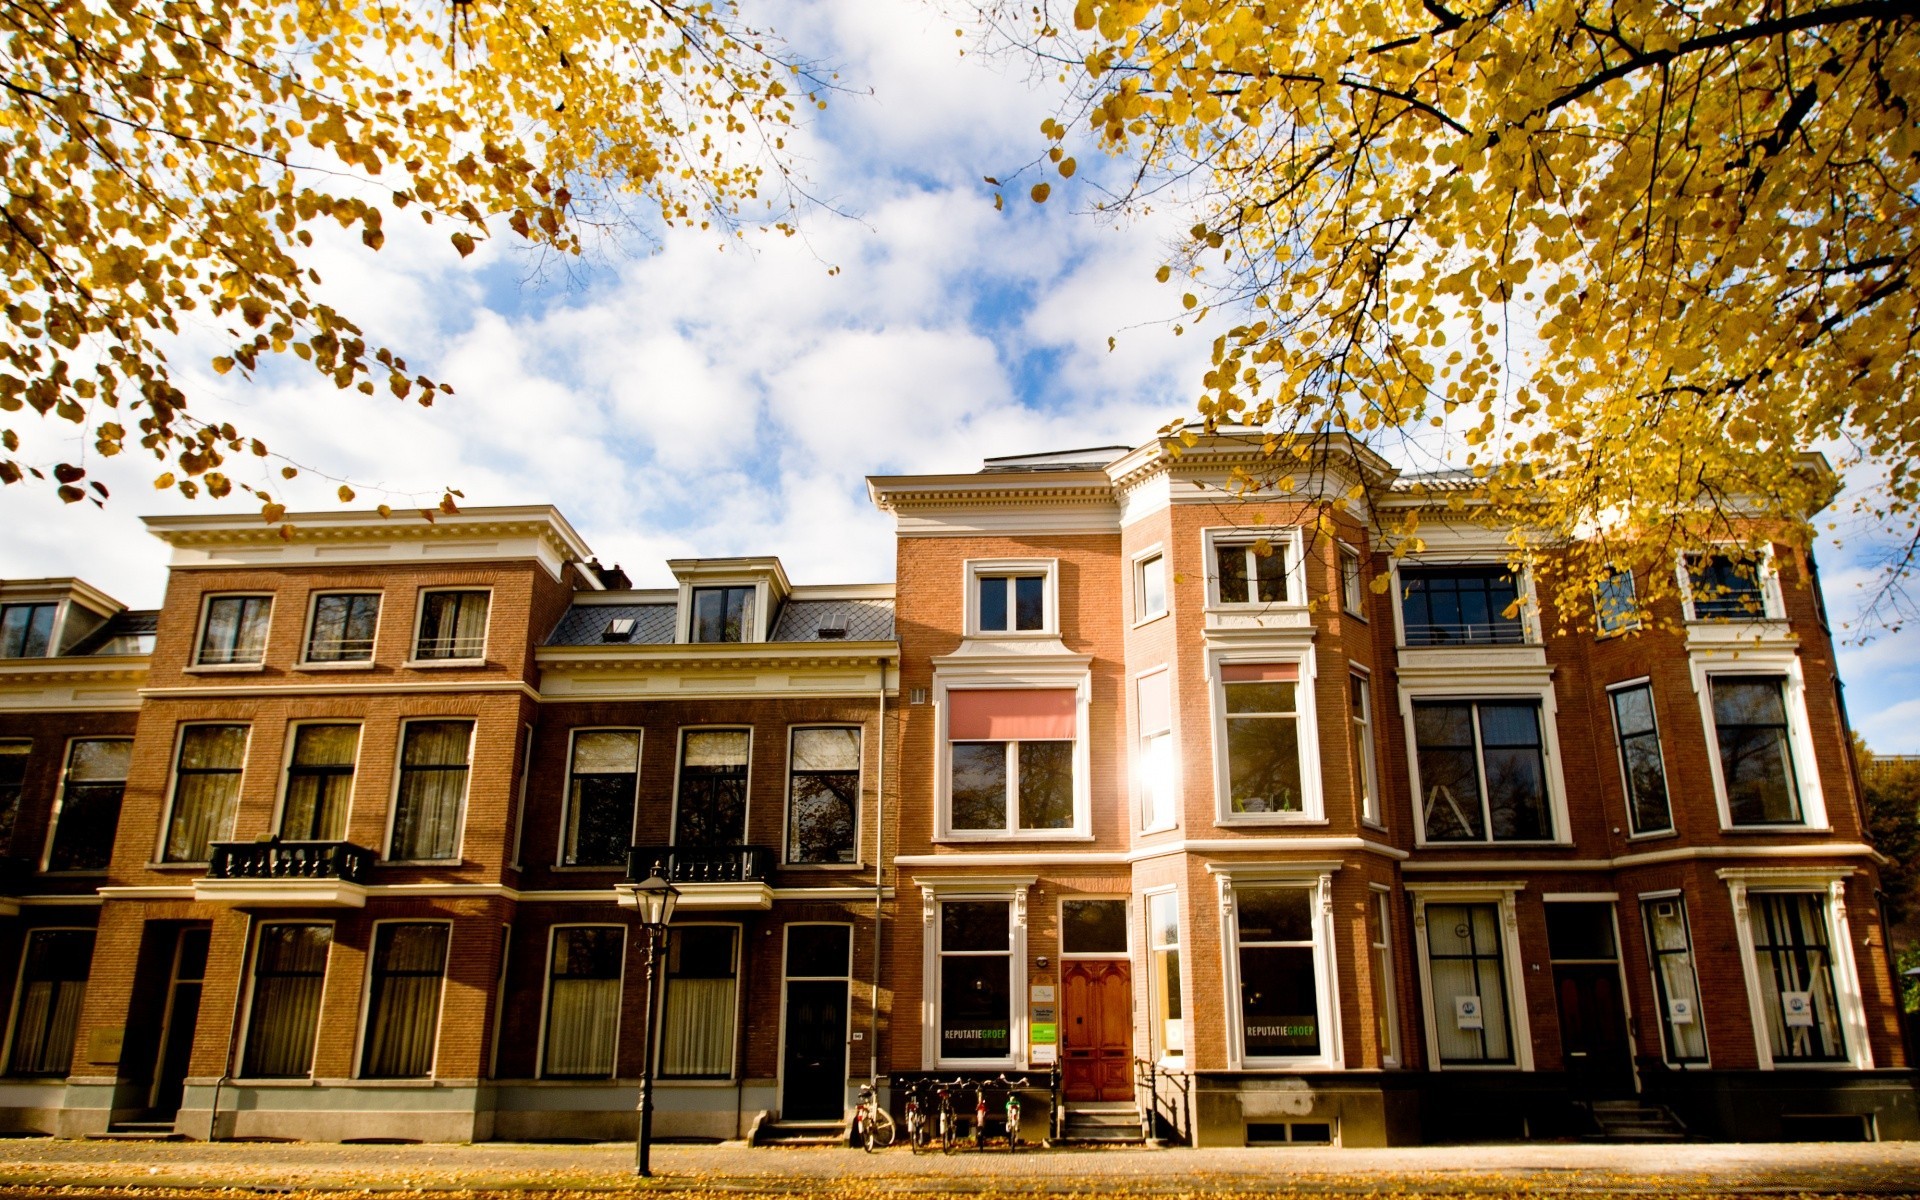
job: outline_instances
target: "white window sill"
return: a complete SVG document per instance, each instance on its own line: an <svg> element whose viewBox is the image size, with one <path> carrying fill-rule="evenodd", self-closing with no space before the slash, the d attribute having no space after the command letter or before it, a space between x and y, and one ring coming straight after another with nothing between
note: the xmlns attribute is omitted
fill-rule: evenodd
<svg viewBox="0 0 1920 1200"><path fill-rule="evenodd" d="M996 630L977 629L968 631L966 637L971 640L983 640L1000 641L1056 639L1061 636L1056 629L1027 630Z"/></svg>
<svg viewBox="0 0 1920 1200"><path fill-rule="evenodd" d="M261 672L265 670L264 660L248 663L208 664L195 664L182 668L184 674L232 674Z"/></svg>
<svg viewBox="0 0 1920 1200"><path fill-rule="evenodd" d="M1361 822L1364 827L1383 833L1388 833L1388 827L1382 822L1373 818L1363 817Z"/></svg>
<svg viewBox="0 0 1920 1200"><path fill-rule="evenodd" d="M1676 828L1642 833L1633 833L1628 835L1627 841L1634 843L1651 842L1675 838L1679 836Z"/></svg>
<svg viewBox="0 0 1920 1200"><path fill-rule="evenodd" d="M1138 629L1164 619L1170 616L1170 610L1162 610L1162 611L1137 618L1132 624L1131 628Z"/></svg>
<svg viewBox="0 0 1920 1200"><path fill-rule="evenodd" d="M1338 1069L1325 1056L1311 1058L1246 1058L1241 1060L1241 1069L1251 1071L1271 1070L1310 1071L1330 1071Z"/></svg>
<svg viewBox="0 0 1920 1200"><path fill-rule="evenodd" d="M1180 828L1177 821L1144 827L1139 831L1142 836L1175 832Z"/></svg>
<svg viewBox="0 0 1920 1200"><path fill-rule="evenodd" d="M1817 826L1795 823L1771 823L1773 824L1737 825L1723 825L1720 831L1726 834L1745 836L1758 835L1801 834L1831 834L1834 830L1829 826Z"/></svg>
<svg viewBox="0 0 1920 1200"><path fill-rule="evenodd" d="M410 659L400 664L404 669L468 668L487 666L488 660L483 658L447 659Z"/></svg>
<svg viewBox="0 0 1920 1200"><path fill-rule="evenodd" d="M549 865L548 869L560 873L583 874L614 872L625 872L626 864L593 865L587 864L569 864L557 863ZM446 860L430 860L434 861L448 861Z"/></svg>
<svg viewBox="0 0 1920 1200"><path fill-rule="evenodd" d="M295 670L305 672L371 670L377 665L372 659L335 662L299 662L294 665Z"/></svg>
<svg viewBox="0 0 1920 1200"><path fill-rule="evenodd" d="M1077 831L966 831L944 833L933 838L934 844L975 845L988 845L1010 841L1025 843L1090 842L1096 841L1094 834Z"/></svg>
<svg viewBox="0 0 1920 1200"><path fill-rule="evenodd" d="M1486 1063L1482 1064L1458 1063L1441 1064L1437 1063L1431 1069L1441 1071L1488 1072L1495 1071L1520 1072L1529 1070L1516 1063Z"/></svg>
<svg viewBox="0 0 1920 1200"><path fill-rule="evenodd" d="M1553 850L1573 850L1574 844L1570 841L1511 840L1495 841L1427 841L1416 837L1416 848L1423 850L1490 850L1494 851L1516 849Z"/></svg>
<svg viewBox="0 0 1920 1200"><path fill-rule="evenodd" d="M821 863L783 862L781 865L783 869L795 871L817 871L843 873L860 872L869 869L869 864L861 863Z"/></svg>
<svg viewBox="0 0 1920 1200"><path fill-rule="evenodd" d="M1216 825L1222 828L1292 826L1327 826L1332 823L1327 817L1302 814L1234 814L1217 816Z"/></svg>
<svg viewBox="0 0 1920 1200"><path fill-rule="evenodd" d="M374 865L390 867L455 868L470 865L465 859L401 860L388 859L383 857ZM595 868L595 870L617 870L620 868Z"/></svg>
<svg viewBox="0 0 1920 1200"><path fill-rule="evenodd" d="M1814 1062L1783 1062L1775 1060L1769 1068L1761 1068L1782 1071L1855 1071L1865 1069L1850 1060Z"/></svg>
<svg viewBox="0 0 1920 1200"><path fill-rule="evenodd" d="M1307 603L1288 600L1277 601L1223 602L1211 602L1205 606L1204 611L1206 615L1260 615L1277 612L1290 612L1307 613L1308 607Z"/></svg>
<svg viewBox="0 0 1920 1200"><path fill-rule="evenodd" d="M210 867L210 860L205 860L196 862L156 861L149 862L145 865L148 870L167 872L190 871L204 871Z"/></svg>
<svg viewBox="0 0 1920 1200"><path fill-rule="evenodd" d="M1342 607L1341 611L1344 616L1352 618L1364 624L1369 624L1368 618L1361 612L1351 608Z"/></svg>

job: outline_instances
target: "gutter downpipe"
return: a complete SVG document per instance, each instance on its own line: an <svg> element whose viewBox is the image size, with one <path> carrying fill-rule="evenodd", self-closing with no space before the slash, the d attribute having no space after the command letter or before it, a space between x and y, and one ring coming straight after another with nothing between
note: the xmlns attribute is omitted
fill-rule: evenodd
<svg viewBox="0 0 1920 1200"><path fill-rule="evenodd" d="M870 1048L869 1083L877 1092L878 1076L878 1005L882 974L884 879L884 809L886 753L886 691L887 659L881 656L878 660L879 670L877 740L876 821L875 871L874 886L873 982L870 998Z"/></svg>
<svg viewBox="0 0 1920 1200"><path fill-rule="evenodd" d="M243 948L240 968L237 974L233 1003L231 1010L233 1023L230 1028L222 1075L216 1079L210 1106L207 1140L210 1144L216 1139L220 1094L223 1087L231 1079L235 1044L239 1035L241 997L246 981L247 951L250 945L252 913L244 913Z"/></svg>

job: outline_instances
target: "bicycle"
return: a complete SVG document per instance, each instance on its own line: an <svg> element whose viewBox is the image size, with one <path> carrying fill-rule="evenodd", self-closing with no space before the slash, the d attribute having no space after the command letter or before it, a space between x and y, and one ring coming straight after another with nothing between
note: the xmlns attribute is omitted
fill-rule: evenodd
<svg viewBox="0 0 1920 1200"><path fill-rule="evenodd" d="M1005 1125L1008 1153L1017 1152L1017 1142L1020 1126L1022 1105L1018 1091L1003 1074L999 1081L1009 1089L1005 1105Z"/></svg>
<svg viewBox="0 0 1920 1200"><path fill-rule="evenodd" d="M920 1102L922 1083L916 1080L908 1089L904 1106L904 1117L906 1137L913 1153L917 1155L925 1148L929 1138L927 1124Z"/></svg>
<svg viewBox="0 0 1920 1200"><path fill-rule="evenodd" d="M861 1084L859 1098L854 1117L853 1130L855 1139L861 1143L865 1151L870 1153L877 1148L885 1148L892 1145L895 1139L895 1124L885 1109L877 1104L874 1086L870 1084Z"/></svg>
<svg viewBox="0 0 1920 1200"><path fill-rule="evenodd" d="M986 1086L983 1082L975 1084L976 1098L973 1138L975 1149L982 1150L986 1149L987 1135L987 1117L988 1107L986 1095Z"/></svg>
<svg viewBox="0 0 1920 1200"><path fill-rule="evenodd" d="M952 1105L951 1086L943 1081L937 1081L936 1086L936 1112L939 1135L941 1139L943 1153L951 1153L956 1147L955 1143L956 1121Z"/></svg>

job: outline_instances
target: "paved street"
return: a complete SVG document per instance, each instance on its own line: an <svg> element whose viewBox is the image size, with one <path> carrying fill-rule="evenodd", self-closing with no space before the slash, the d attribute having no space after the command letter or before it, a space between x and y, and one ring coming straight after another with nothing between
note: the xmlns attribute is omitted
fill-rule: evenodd
<svg viewBox="0 0 1920 1200"><path fill-rule="evenodd" d="M653 1190L669 1193L725 1191L874 1197L960 1192L1048 1192L1080 1195L1353 1193L1442 1194L1676 1194L1835 1193L1920 1195L1920 1143L1765 1145L1600 1146L1577 1143L1534 1143L1521 1145L1354 1150L1300 1149L1091 1149L915 1155L901 1147L871 1155L847 1149L664 1145L655 1148ZM0 1196L118 1194L177 1195L231 1188L259 1191L548 1192L627 1190L633 1186L631 1145L374 1146L309 1143L191 1143L18 1139L0 1141Z"/></svg>

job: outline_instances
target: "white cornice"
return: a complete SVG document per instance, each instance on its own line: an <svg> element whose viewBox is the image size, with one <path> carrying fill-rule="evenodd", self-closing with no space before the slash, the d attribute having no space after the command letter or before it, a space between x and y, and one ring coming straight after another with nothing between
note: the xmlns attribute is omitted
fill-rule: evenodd
<svg viewBox="0 0 1920 1200"><path fill-rule="evenodd" d="M1883 864L1891 861L1875 849L1861 842L1824 844L1700 846L1627 854L1609 858L1575 859L1498 859L1433 861L1425 859L1403 864L1402 871L1421 873L1455 871L1596 871L1680 861L1728 858L1753 859L1796 859L1826 857L1864 857Z"/></svg>
<svg viewBox="0 0 1920 1200"><path fill-rule="evenodd" d="M142 655L40 659L0 660L0 711L138 711L140 688L148 673L148 658Z"/></svg>

